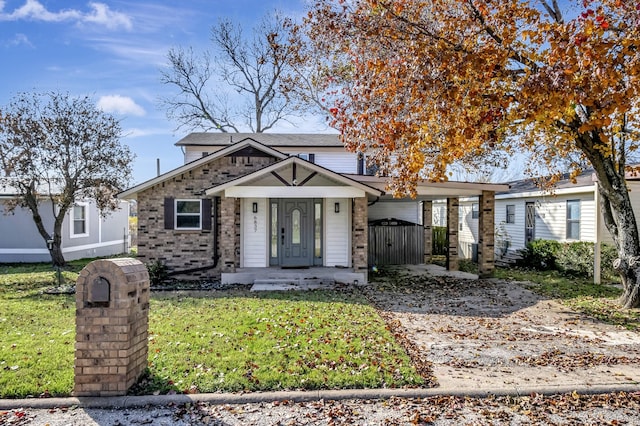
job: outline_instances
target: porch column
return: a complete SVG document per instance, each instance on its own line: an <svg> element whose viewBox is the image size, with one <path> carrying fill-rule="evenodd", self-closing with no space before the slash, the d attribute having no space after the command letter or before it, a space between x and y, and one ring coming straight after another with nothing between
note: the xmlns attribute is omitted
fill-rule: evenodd
<svg viewBox="0 0 640 426"><path fill-rule="evenodd" d="M430 200L428 201L423 201L423 209L422 214L423 218L424 238L424 257L423 262L426 264L431 263L432 259L432 248L433 242L432 221L433 223L432 214L433 210L432 205L432 201Z"/></svg>
<svg viewBox="0 0 640 426"><path fill-rule="evenodd" d="M455 197L456 198L447 198L447 238L448 242L447 259L447 269L453 271L459 270L458 245L459 210L459 198Z"/></svg>
<svg viewBox="0 0 640 426"><path fill-rule="evenodd" d="M478 229L479 233L478 250L478 269L479 277L483 278L491 276L494 269L494 259L495 253L494 249L495 231L495 193L492 191L483 191L479 198L479 216Z"/></svg>
<svg viewBox="0 0 640 426"><path fill-rule="evenodd" d="M368 268L368 203L366 197L354 198L352 217L352 266L355 271L364 271L366 276Z"/></svg>
<svg viewBox="0 0 640 426"><path fill-rule="evenodd" d="M221 268L221 272L235 272L235 268L239 265L239 218L236 217L239 216L239 199L231 197L221 196L221 215L220 222L221 226L220 241Z"/></svg>

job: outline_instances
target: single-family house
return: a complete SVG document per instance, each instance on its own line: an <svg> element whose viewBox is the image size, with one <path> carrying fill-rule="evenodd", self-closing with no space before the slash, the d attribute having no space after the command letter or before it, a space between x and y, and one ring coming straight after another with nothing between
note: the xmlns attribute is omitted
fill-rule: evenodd
<svg viewBox="0 0 640 426"><path fill-rule="evenodd" d="M437 199L448 198L451 212L457 212L457 201L459 196L479 196L483 205L480 217L486 224L480 246L481 273L488 273L493 267L493 198L495 190L505 190L508 186L465 183L419 183L417 199L397 199L385 192L386 179L369 174L365 157L345 150L337 135L317 134L266 134L192 133L175 144L183 150L185 164L122 192L119 198L136 200L138 211L138 256L143 262L161 261L174 275L187 278L219 278L226 283L250 283L257 276L273 276L272 272L290 268L312 268L317 276L320 269L331 269L337 281L366 282L370 261L368 227L369 221L384 218L397 218L420 224L420 238L424 241L420 260L428 260L431 252L431 201ZM451 246L457 247L457 226L450 235ZM453 248L449 268L456 269L457 257Z"/></svg>
<svg viewBox="0 0 640 426"><path fill-rule="evenodd" d="M545 239L563 242L583 241L612 243L611 236L604 226L597 202L597 189L596 180L592 171L588 170L579 175L573 183L566 174L555 186L552 190L542 190L533 178L509 182L510 190L496 193L495 208L495 244L498 254L519 250L535 239ZM460 252L462 257L473 258L478 240L478 200L472 197L461 199L459 212ZM640 218L640 178L629 175L627 181L636 218ZM435 205L443 206L442 201Z"/></svg>
<svg viewBox="0 0 640 426"><path fill-rule="evenodd" d="M64 218L62 229L62 251L66 260L113 255L128 252L128 228L129 202L120 201L120 208L103 217L93 200L79 200ZM51 260L46 242L39 233L34 222L31 210L18 206L11 213L3 201L10 201L16 198L16 191L6 178L0 181L0 236L0 263L29 262L45 262ZM41 217L46 228L53 232L53 212L55 208L49 200L42 200L40 210Z"/></svg>

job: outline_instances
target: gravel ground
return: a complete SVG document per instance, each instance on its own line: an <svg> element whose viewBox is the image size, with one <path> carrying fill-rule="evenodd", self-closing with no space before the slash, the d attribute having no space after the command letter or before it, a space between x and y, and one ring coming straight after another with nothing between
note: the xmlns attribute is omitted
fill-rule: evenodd
<svg viewBox="0 0 640 426"><path fill-rule="evenodd" d="M372 400L323 401L296 403L285 401L236 405L210 405L202 403L163 407L147 407L120 409L86 409L74 407L49 409L12 410L0 413L0 425L92 426L159 425L253 425L257 426L298 425L503 425L640 425L640 393L622 393L602 395L580 395L574 394L550 396L535 395L520 398L504 397L478 399L446 396L421 399L392 398L384 401Z"/></svg>

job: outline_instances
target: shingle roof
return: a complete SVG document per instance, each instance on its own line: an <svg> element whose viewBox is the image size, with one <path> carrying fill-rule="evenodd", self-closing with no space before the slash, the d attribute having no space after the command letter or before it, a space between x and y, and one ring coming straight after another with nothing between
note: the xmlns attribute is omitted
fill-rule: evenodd
<svg viewBox="0 0 640 426"><path fill-rule="evenodd" d="M594 182L592 177L594 170L592 169L585 170L576 177L576 183L571 182L569 173L563 174L561 178L554 187L555 189L566 188L572 188L588 186L593 186ZM536 183L538 179L534 178L525 179L508 182L510 186L509 191L501 192L496 194L509 194L525 192L537 191L541 189L539 185Z"/></svg>
<svg viewBox="0 0 640 426"><path fill-rule="evenodd" d="M319 147L344 147L337 134L288 134L266 133L217 133L195 132L186 136L174 144L177 146L228 146L246 139L251 139L264 145L272 147L306 147L310 146Z"/></svg>

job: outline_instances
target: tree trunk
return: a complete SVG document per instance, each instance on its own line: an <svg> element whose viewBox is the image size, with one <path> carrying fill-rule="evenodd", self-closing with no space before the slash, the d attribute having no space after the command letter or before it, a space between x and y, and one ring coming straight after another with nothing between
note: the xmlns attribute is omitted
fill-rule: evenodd
<svg viewBox="0 0 640 426"><path fill-rule="evenodd" d="M66 261L65 260L62 252L62 248L54 243L53 248L49 250L53 265L53 266L58 267L62 267L66 265Z"/></svg>
<svg viewBox="0 0 640 426"><path fill-rule="evenodd" d="M37 197L32 189L25 192L24 199L27 206L31 211L32 216L38 230L48 248L49 244L49 240L53 240L52 247L49 251L51 258L54 267L62 267L66 265L61 246L62 239L61 235L62 223L65 216L68 210L68 206L66 204L59 207L57 215L53 207L52 210L54 217L54 223L53 236L48 232L45 227L39 210L40 206ZM51 198L52 207L54 202Z"/></svg>
<svg viewBox="0 0 640 426"><path fill-rule="evenodd" d="M613 265L620 275L623 288L623 294L618 302L626 309L640 307L640 239L636 220L632 206L623 170L618 170L611 161L604 160L598 163L592 161L599 182L600 208L604 218L604 222L612 237L618 252L618 256Z"/></svg>

